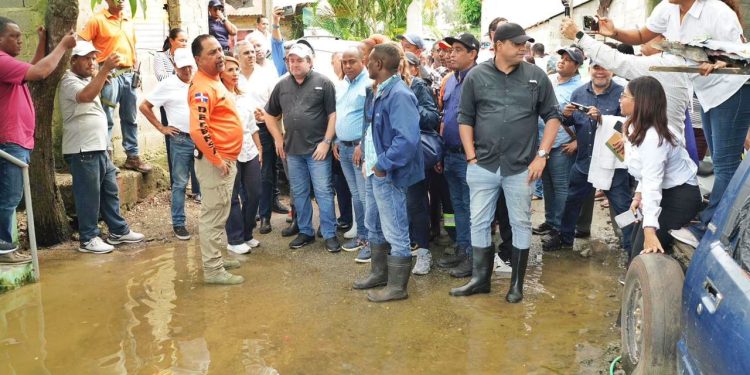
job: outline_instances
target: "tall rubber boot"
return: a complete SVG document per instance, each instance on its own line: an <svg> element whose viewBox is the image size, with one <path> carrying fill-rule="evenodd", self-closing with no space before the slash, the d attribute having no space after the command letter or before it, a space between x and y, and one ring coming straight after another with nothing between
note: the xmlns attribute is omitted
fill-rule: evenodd
<svg viewBox="0 0 750 375"><path fill-rule="evenodd" d="M390 245L386 243L381 244L370 245L371 255L371 270L369 275L365 278L360 280L356 280L353 285L353 289L368 289L385 285L387 284L388 279L387 256Z"/></svg>
<svg viewBox="0 0 750 375"><path fill-rule="evenodd" d="M282 233L282 237L288 237L293 236L299 233L299 229L297 221L297 212L293 205L292 207L292 217L293 217L292 221L288 227L282 230L281 235Z"/></svg>
<svg viewBox="0 0 750 375"><path fill-rule="evenodd" d="M506 301L510 303L519 303L523 298L523 290L524 278L527 266L528 260L529 249L518 249L514 247L512 251L511 261L512 271L510 288L506 296Z"/></svg>
<svg viewBox="0 0 750 375"><path fill-rule="evenodd" d="M468 296L479 293L490 293L490 282L492 273L494 266L494 243L488 247L483 248L477 247L473 247L473 262L472 277L468 283L461 287L451 289L449 293L452 296Z"/></svg>
<svg viewBox="0 0 750 375"><path fill-rule="evenodd" d="M388 272L388 279L386 287L378 290L372 290L368 292L368 299L372 302L384 302L396 300L400 300L408 298L407 289L407 285L411 272L411 256L404 257L392 256L389 255L387 259Z"/></svg>

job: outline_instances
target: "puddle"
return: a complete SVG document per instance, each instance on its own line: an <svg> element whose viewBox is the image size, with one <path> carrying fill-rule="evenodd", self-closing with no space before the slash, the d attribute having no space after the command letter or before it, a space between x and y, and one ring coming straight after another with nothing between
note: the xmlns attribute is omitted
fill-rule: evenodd
<svg viewBox="0 0 750 375"><path fill-rule="evenodd" d="M240 258L244 265L236 272L247 278L243 286L207 287L203 284L197 241L116 253L112 256L82 256L43 262L42 282L0 295L0 374L252 374L497 373L567 374L604 372L602 357L608 344L618 339L620 333L612 327L618 307L617 260L615 252L595 250L592 258L584 259L573 253L545 254L542 263L529 265L524 303L512 305L503 302L509 280L493 278L492 294L461 298L449 297L448 289L464 284L439 270L410 280L408 301L384 304L367 303L365 292L350 290L352 279L369 271L369 265L357 265L352 261L356 253L327 254L320 244L294 253L269 240L268 246Z"/></svg>

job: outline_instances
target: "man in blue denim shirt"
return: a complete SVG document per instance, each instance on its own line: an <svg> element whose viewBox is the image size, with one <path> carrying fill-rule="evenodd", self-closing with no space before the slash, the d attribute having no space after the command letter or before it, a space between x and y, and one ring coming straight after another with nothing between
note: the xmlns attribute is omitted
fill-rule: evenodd
<svg viewBox="0 0 750 375"><path fill-rule="evenodd" d="M453 72L446 82L442 100L444 104L443 126L441 132L445 141L446 149L444 160L444 173L449 189L451 202L454 210L457 248L456 255L443 258L438 263L438 267L445 268L451 268L450 274L455 277L471 276L472 264L469 186L466 181L466 175L467 163L459 132L458 114L460 98L464 80L474 66L475 68L480 44L474 36L468 33L464 33L455 38L449 37L444 39L452 48L449 59L449 67Z"/></svg>
<svg viewBox="0 0 750 375"><path fill-rule="evenodd" d="M367 234L365 219L364 206L366 193L364 177L361 172L361 152L359 152L355 161L355 150L359 149L360 141L362 134L366 89L373 84L363 63L363 51L357 47L352 47L344 52L342 56L342 65L344 73L344 83L337 91L336 110L337 114L336 125L336 136L337 140L333 150L336 158L340 161L343 172L352 195L352 199L357 227L357 237L341 247L345 251L360 251L355 261L362 263L370 262L370 249L366 246Z"/></svg>
<svg viewBox="0 0 750 375"><path fill-rule="evenodd" d="M406 206L406 195L408 187L424 178L423 157L420 146L419 117L416 97L398 75L400 52L395 44L383 44L375 47L369 58L367 66L370 76L378 86L375 94L369 95L365 106L367 123L364 135L364 161L363 172L366 176L366 225L368 232L368 239L372 253L371 272L367 277L354 283L354 289L367 289L387 285L383 289L368 292L368 299L375 303L408 298L407 287L411 265L411 254L408 228L409 224Z"/></svg>
<svg viewBox="0 0 750 375"><path fill-rule="evenodd" d="M591 81L575 90L571 96L571 101L589 107L587 112L582 111L569 104L565 106L563 113L564 123L570 126L575 126L577 137L576 145L577 151L576 159L570 170L570 178L567 198L561 221L560 234L548 238L544 245L547 251L573 247L576 223L580 214L583 201L592 193L593 187L588 181L588 175L594 144L594 137L600 115L609 115L620 116L619 98L624 89L612 80L612 73L599 65L593 63L590 68ZM627 170L616 170L610 190L606 192L615 212L628 207L630 200ZM629 230L625 229L623 233L623 246L628 249L630 241Z"/></svg>

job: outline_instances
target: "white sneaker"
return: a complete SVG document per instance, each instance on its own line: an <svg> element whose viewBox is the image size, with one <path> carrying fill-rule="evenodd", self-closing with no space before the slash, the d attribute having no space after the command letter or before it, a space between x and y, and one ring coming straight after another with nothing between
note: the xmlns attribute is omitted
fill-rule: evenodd
<svg viewBox="0 0 750 375"><path fill-rule="evenodd" d="M237 254L246 254L250 252L251 248L248 244L244 243L242 243L238 245L227 245L227 250Z"/></svg>
<svg viewBox="0 0 750 375"><path fill-rule="evenodd" d="M259 246L260 246L260 242L256 239L254 239L254 238L244 243L247 245L251 248L255 248Z"/></svg>
<svg viewBox="0 0 750 375"><path fill-rule="evenodd" d="M357 237L357 225L355 221L352 225L351 229L344 233L344 238L349 239L353 239Z"/></svg>
<svg viewBox="0 0 750 375"><path fill-rule="evenodd" d="M113 245L117 245L123 243L137 243L142 241L145 237L143 234L135 232L131 230L127 234L121 235L116 235L112 233L109 234L106 240L109 244Z"/></svg>
<svg viewBox="0 0 750 375"><path fill-rule="evenodd" d="M420 247L417 251L416 257L417 257L416 263L411 272L416 275L425 275L429 273L431 268L432 260L431 254L429 250Z"/></svg>
<svg viewBox="0 0 750 375"><path fill-rule="evenodd" d="M495 275L502 278L510 278L512 273L512 268L507 264L495 253L494 263L495 267Z"/></svg>
<svg viewBox="0 0 750 375"><path fill-rule="evenodd" d="M85 243L81 246L79 246L78 250L79 252L100 254L104 254L112 252L115 248L113 246L106 243L99 237L94 237L94 238Z"/></svg>
<svg viewBox="0 0 750 375"><path fill-rule="evenodd" d="M670 230L669 232L675 240L682 242L691 246L697 248L699 244L699 241L688 228L684 227L676 230Z"/></svg>

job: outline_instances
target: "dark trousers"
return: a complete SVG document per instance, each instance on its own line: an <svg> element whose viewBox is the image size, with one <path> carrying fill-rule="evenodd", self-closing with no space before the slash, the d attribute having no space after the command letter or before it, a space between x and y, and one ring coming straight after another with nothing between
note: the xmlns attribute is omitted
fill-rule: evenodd
<svg viewBox="0 0 750 375"><path fill-rule="evenodd" d="M576 231L584 233L591 233L591 225L593 217L593 213L595 198L595 191L596 190L592 189L588 197L584 198L581 208L580 214L577 221L576 226Z"/></svg>
<svg viewBox="0 0 750 375"><path fill-rule="evenodd" d="M409 187L407 191L407 209L409 221L409 231L411 241L417 244L419 248L429 249L430 225L428 194L428 180L424 179Z"/></svg>
<svg viewBox="0 0 750 375"><path fill-rule="evenodd" d="M259 215L263 218L270 219L272 210L272 204L278 195L277 180L278 176L277 157L273 138L266 128L265 124L258 124L261 143L263 150L263 163L261 169L261 197L259 203Z"/></svg>
<svg viewBox="0 0 750 375"><path fill-rule="evenodd" d="M697 214L701 205L701 195L698 186L685 184L668 189L662 190L661 211L658 220L660 228L656 232L659 241L667 254L671 254L673 238L668 232L674 229L679 229L687 225ZM632 251L630 255L631 260L643 250L644 242L643 228L639 224L634 234Z"/></svg>
<svg viewBox="0 0 750 375"><path fill-rule="evenodd" d="M339 209L339 218L342 223L347 224L351 224L353 221L352 198L348 185L339 160L332 158L332 172L334 188Z"/></svg>
<svg viewBox="0 0 750 375"><path fill-rule="evenodd" d="M226 227L227 238L230 245L238 245L253 239L252 232L256 225L255 216L257 212L262 189L257 182L260 178L261 174L261 167L257 156L248 162L237 162L237 172L232 193L230 214L227 220Z"/></svg>
<svg viewBox="0 0 750 375"><path fill-rule="evenodd" d="M443 214L452 214L454 213L450 197L449 189L444 174L435 172L432 168L425 171L427 176L429 195L429 224L433 235L438 235ZM451 238L455 241L456 237L455 227L450 227L445 229Z"/></svg>
<svg viewBox="0 0 750 375"><path fill-rule="evenodd" d="M499 227L499 232L502 242L499 247L498 255L504 261L510 261L512 252L512 229L510 222L505 195L501 189L498 197L495 215L495 219L497 220Z"/></svg>

